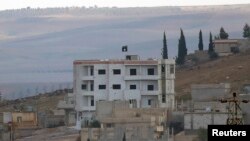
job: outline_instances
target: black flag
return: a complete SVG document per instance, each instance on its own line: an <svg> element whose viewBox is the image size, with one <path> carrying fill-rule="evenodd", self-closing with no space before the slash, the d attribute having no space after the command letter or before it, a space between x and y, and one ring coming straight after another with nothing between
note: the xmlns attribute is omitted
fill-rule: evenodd
<svg viewBox="0 0 250 141"><path fill-rule="evenodd" d="M122 46L122 52L127 52L128 48L127 46Z"/></svg>

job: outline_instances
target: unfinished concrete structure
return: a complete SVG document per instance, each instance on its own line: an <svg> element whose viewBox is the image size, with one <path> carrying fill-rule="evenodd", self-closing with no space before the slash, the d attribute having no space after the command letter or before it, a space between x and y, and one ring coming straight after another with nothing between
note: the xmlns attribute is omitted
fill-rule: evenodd
<svg viewBox="0 0 250 141"><path fill-rule="evenodd" d="M226 112L187 112L189 113L185 113L184 118L184 128L186 132L189 132L189 130L197 130L201 128L206 129L207 129L208 125L225 125L227 121L228 113Z"/></svg>
<svg viewBox="0 0 250 141"><path fill-rule="evenodd" d="M189 111L184 113L184 127L185 133L193 133L197 131L198 129L203 128L207 129L207 125L218 124L226 124L227 118L228 118L227 105L219 102L219 99L227 98L229 96L230 92L230 84L226 83L222 83L220 84L195 84L191 86L191 90L192 102L190 106L191 106Z"/></svg>
<svg viewBox="0 0 250 141"><path fill-rule="evenodd" d="M192 100L195 102L205 102L217 100L222 98L226 98L229 94L230 90L230 84L228 83L222 83L218 84L195 84L191 85L191 92Z"/></svg>
<svg viewBox="0 0 250 141"><path fill-rule="evenodd" d="M73 93L69 93L65 96L64 100L60 100L57 105L58 110L59 109L63 109L65 112L65 125L70 126L75 125L76 121L76 113L74 107L75 109L75 95Z"/></svg>
<svg viewBox="0 0 250 141"><path fill-rule="evenodd" d="M155 60L151 59L147 60L140 60L138 56L134 55L135 56L127 55L126 59L118 60L80 60L74 61L74 91L76 102L75 109L77 113L77 125L81 124L83 120L84 121L91 120L96 109L96 101L114 101L116 100L129 101L131 107L140 108L151 108L160 107L164 108L173 109L174 107L174 93L175 65L175 61L171 59Z"/></svg>
<svg viewBox="0 0 250 141"><path fill-rule="evenodd" d="M248 49L250 49L250 40L248 39L226 39L224 40L215 40L213 41L214 45L214 51L220 56L225 56L239 52L242 52Z"/></svg>
<svg viewBox="0 0 250 141"><path fill-rule="evenodd" d="M95 141L107 141L105 140L114 141L121 140L124 135L126 136L126 140L130 141L135 140L133 141L137 141L144 140L142 141L166 140L170 140L173 138L169 134L169 129L166 128L167 112L166 108L129 108L129 101L110 101L112 102L104 101L97 102L96 119L101 123L101 128L82 128L82 141L89 139Z"/></svg>

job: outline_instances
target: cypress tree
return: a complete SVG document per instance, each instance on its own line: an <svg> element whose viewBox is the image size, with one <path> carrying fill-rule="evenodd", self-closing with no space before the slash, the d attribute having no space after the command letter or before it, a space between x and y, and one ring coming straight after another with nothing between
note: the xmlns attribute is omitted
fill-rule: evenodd
<svg viewBox="0 0 250 141"><path fill-rule="evenodd" d="M209 53L214 52L213 44L212 37L212 33L210 31L209 44L208 51Z"/></svg>
<svg viewBox="0 0 250 141"><path fill-rule="evenodd" d="M122 141L126 141L126 136L125 132L124 132Z"/></svg>
<svg viewBox="0 0 250 141"><path fill-rule="evenodd" d="M221 27L219 37L220 35L220 39L228 39L228 35L229 37L228 33L226 33L223 27Z"/></svg>
<svg viewBox="0 0 250 141"><path fill-rule="evenodd" d="M168 59L168 55L167 42L165 33L164 31L163 40L163 48L162 52L163 50L162 55L163 59Z"/></svg>
<svg viewBox="0 0 250 141"><path fill-rule="evenodd" d="M201 52L203 49L203 44L202 31L200 29L199 36L199 42L198 47Z"/></svg>
<svg viewBox="0 0 250 141"><path fill-rule="evenodd" d="M181 28L181 33L178 45L178 56L176 60L176 63L180 65L184 64L185 60L185 56L187 55L187 50L186 46L185 37Z"/></svg>
<svg viewBox="0 0 250 141"><path fill-rule="evenodd" d="M181 39L180 43L181 41L181 45L183 49L185 55L184 56L188 55L187 54L187 51L185 37L182 29L179 30L181 30L181 34L180 41Z"/></svg>
<svg viewBox="0 0 250 141"><path fill-rule="evenodd" d="M245 24L244 28L243 29L243 37L246 38L250 38L250 28L248 24Z"/></svg>

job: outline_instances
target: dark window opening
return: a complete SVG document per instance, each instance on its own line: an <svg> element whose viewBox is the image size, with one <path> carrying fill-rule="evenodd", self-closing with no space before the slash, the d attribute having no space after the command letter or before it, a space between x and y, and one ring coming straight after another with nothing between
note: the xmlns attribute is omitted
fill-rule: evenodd
<svg viewBox="0 0 250 141"><path fill-rule="evenodd" d="M136 69L130 69L130 75L136 75Z"/></svg>
<svg viewBox="0 0 250 141"><path fill-rule="evenodd" d="M130 85L130 89L133 90L131 89L136 89L136 85Z"/></svg>
<svg viewBox="0 0 250 141"><path fill-rule="evenodd" d="M148 105L151 105L151 99L148 99Z"/></svg>
<svg viewBox="0 0 250 141"><path fill-rule="evenodd" d="M114 76L115 75L121 74L121 70L119 69L114 69L113 72Z"/></svg>
<svg viewBox="0 0 250 141"><path fill-rule="evenodd" d="M90 74L92 77L94 73L94 69L92 67L90 70Z"/></svg>
<svg viewBox="0 0 250 141"><path fill-rule="evenodd" d="M82 90L86 90L87 89L87 85L86 84L82 84L81 86Z"/></svg>
<svg viewBox="0 0 250 141"><path fill-rule="evenodd" d="M94 99L91 99L91 106L94 106Z"/></svg>
<svg viewBox="0 0 250 141"><path fill-rule="evenodd" d="M149 68L148 71L148 75L154 75L154 69L153 68Z"/></svg>
<svg viewBox="0 0 250 141"><path fill-rule="evenodd" d="M166 95L162 95L162 103L166 103Z"/></svg>
<svg viewBox="0 0 250 141"><path fill-rule="evenodd" d="M102 90L102 89L106 89L106 85L99 85L99 89Z"/></svg>
<svg viewBox="0 0 250 141"><path fill-rule="evenodd" d="M98 74L101 75L107 74L105 73L107 72L103 69L99 70L98 69Z"/></svg>
<svg viewBox="0 0 250 141"><path fill-rule="evenodd" d="M131 60L131 56L126 56L126 60Z"/></svg>
<svg viewBox="0 0 250 141"><path fill-rule="evenodd" d="M121 89L121 85L119 84L114 84L113 87L113 89Z"/></svg>
<svg viewBox="0 0 250 141"><path fill-rule="evenodd" d="M94 91L94 84L91 84L90 87L90 91Z"/></svg>
<svg viewBox="0 0 250 141"><path fill-rule="evenodd" d="M154 85L148 85L147 88L148 91L153 91L154 89Z"/></svg>
<svg viewBox="0 0 250 141"><path fill-rule="evenodd" d="M240 52L239 48L237 47L232 47L230 48L231 52L235 54Z"/></svg>

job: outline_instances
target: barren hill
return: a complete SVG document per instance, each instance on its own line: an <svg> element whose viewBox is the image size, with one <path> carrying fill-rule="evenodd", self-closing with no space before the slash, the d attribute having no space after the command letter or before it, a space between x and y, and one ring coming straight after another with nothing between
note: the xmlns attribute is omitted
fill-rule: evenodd
<svg viewBox="0 0 250 141"><path fill-rule="evenodd" d="M216 60L194 66L195 67L177 69L176 74L176 91L178 96L189 94L191 90L191 84L198 84L219 83L231 83L231 87L232 87L231 91L234 91L239 92L241 89L243 84L250 84L250 52L245 52L247 53L229 56L220 58Z"/></svg>

